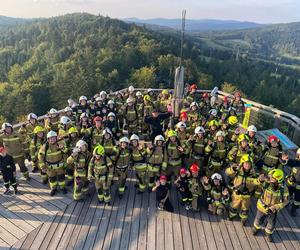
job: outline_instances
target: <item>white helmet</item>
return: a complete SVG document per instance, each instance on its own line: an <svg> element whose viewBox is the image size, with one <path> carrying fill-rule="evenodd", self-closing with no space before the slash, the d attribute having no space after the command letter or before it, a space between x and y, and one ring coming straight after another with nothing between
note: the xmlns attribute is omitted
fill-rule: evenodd
<svg viewBox="0 0 300 250"><path fill-rule="evenodd" d="M9 127L13 128L12 124L8 123L3 123L2 126L2 130L4 130Z"/></svg>
<svg viewBox="0 0 300 250"><path fill-rule="evenodd" d="M68 99L68 101L67 101L69 105L72 105L76 102L72 99Z"/></svg>
<svg viewBox="0 0 300 250"><path fill-rule="evenodd" d="M103 137L105 134L110 134L112 137L112 133L110 129L109 128L105 128L102 133Z"/></svg>
<svg viewBox="0 0 300 250"><path fill-rule="evenodd" d="M218 180L222 181L222 176L218 173L214 173L211 177L212 180Z"/></svg>
<svg viewBox="0 0 300 250"><path fill-rule="evenodd" d="M130 92L134 92L135 88L131 85L130 87L129 85L128 91Z"/></svg>
<svg viewBox="0 0 300 250"><path fill-rule="evenodd" d="M191 103L190 106L191 107L195 106L198 107L198 105L195 101Z"/></svg>
<svg viewBox="0 0 300 250"><path fill-rule="evenodd" d="M84 140L80 140L76 143L76 147L80 149L84 146L87 146L87 144Z"/></svg>
<svg viewBox="0 0 300 250"><path fill-rule="evenodd" d="M83 100L87 101L87 97L85 96L80 96L79 101L80 102Z"/></svg>
<svg viewBox="0 0 300 250"><path fill-rule="evenodd" d="M182 122L178 122L176 126L178 128L186 128L186 126L187 128L186 123Z"/></svg>
<svg viewBox="0 0 300 250"><path fill-rule="evenodd" d="M80 151L81 150L77 147L74 147L72 151L72 152L73 155L77 155Z"/></svg>
<svg viewBox="0 0 300 250"><path fill-rule="evenodd" d="M215 109L211 109L210 111L209 109L209 114L213 116L217 116L217 110Z"/></svg>
<svg viewBox="0 0 300 250"><path fill-rule="evenodd" d="M106 116L109 117L115 117L116 116L115 113L111 112Z"/></svg>
<svg viewBox="0 0 300 250"><path fill-rule="evenodd" d="M72 108L70 107L66 107L64 110L64 112L73 112Z"/></svg>
<svg viewBox="0 0 300 250"><path fill-rule="evenodd" d="M130 138L130 141L135 140L139 141L139 137L135 134L132 134Z"/></svg>
<svg viewBox="0 0 300 250"><path fill-rule="evenodd" d="M148 88L147 91L147 93L149 93L153 91L153 89L152 88Z"/></svg>
<svg viewBox="0 0 300 250"><path fill-rule="evenodd" d="M130 103L134 103L134 99L132 97L128 97L130 98L127 98L126 102L127 104Z"/></svg>
<svg viewBox="0 0 300 250"><path fill-rule="evenodd" d="M196 126L194 133L197 134L204 134L205 133L205 129L203 127L199 126L197 128Z"/></svg>
<svg viewBox="0 0 300 250"><path fill-rule="evenodd" d="M247 132L253 132L257 133L257 129L254 125L250 125L247 129Z"/></svg>
<svg viewBox="0 0 300 250"><path fill-rule="evenodd" d="M99 102L103 100L102 99L101 97L97 97L95 100L97 101L95 102Z"/></svg>
<svg viewBox="0 0 300 250"><path fill-rule="evenodd" d="M107 95L107 92L105 91L101 91L100 94L100 96Z"/></svg>
<svg viewBox="0 0 300 250"><path fill-rule="evenodd" d="M121 143L124 142L128 144L129 144L129 141L127 137L122 137L119 142Z"/></svg>
<svg viewBox="0 0 300 250"><path fill-rule="evenodd" d="M110 105L110 104L114 105L115 104L113 100L109 100L107 104Z"/></svg>
<svg viewBox="0 0 300 250"><path fill-rule="evenodd" d="M219 131L216 133L216 137L225 137L225 133L223 131Z"/></svg>
<svg viewBox="0 0 300 250"><path fill-rule="evenodd" d="M57 137L57 133L56 132L51 130L51 132L50 130L47 134L47 139L48 139L52 137Z"/></svg>
<svg viewBox="0 0 300 250"><path fill-rule="evenodd" d="M296 153L296 154L300 154L300 149L299 147Z"/></svg>
<svg viewBox="0 0 300 250"><path fill-rule="evenodd" d="M57 114L58 112L56 109L52 108L51 108L49 112L49 114Z"/></svg>
<svg viewBox="0 0 300 250"><path fill-rule="evenodd" d="M70 124L71 122L70 118L66 116L62 116L60 119L60 123L64 125Z"/></svg>
<svg viewBox="0 0 300 250"><path fill-rule="evenodd" d="M28 113L27 120L33 119L37 120L37 115L33 113L30 113L29 115Z"/></svg>
<svg viewBox="0 0 300 250"><path fill-rule="evenodd" d="M157 135L154 140L155 145L157 142L158 141L163 141L164 143L165 139L162 135Z"/></svg>
<svg viewBox="0 0 300 250"><path fill-rule="evenodd" d="M87 113L85 112L80 115L80 119L81 119L85 117L89 117Z"/></svg>
<svg viewBox="0 0 300 250"><path fill-rule="evenodd" d="M139 91L137 91L136 94L137 97L142 96L144 95Z"/></svg>

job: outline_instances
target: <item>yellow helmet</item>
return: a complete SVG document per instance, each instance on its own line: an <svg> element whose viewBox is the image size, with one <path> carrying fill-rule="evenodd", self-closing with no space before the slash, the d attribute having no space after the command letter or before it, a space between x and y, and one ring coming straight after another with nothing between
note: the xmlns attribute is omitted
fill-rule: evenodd
<svg viewBox="0 0 300 250"><path fill-rule="evenodd" d="M275 179L277 179L275 180L279 183L282 183L284 179L284 172L280 169L275 169L271 170L268 174L270 176Z"/></svg>
<svg viewBox="0 0 300 250"><path fill-rule="evenodd" d="M161 94L166 95L170 94L168 93L170 92L166 89L162 90Z"/></svg>
<svg viewBox="0 0 300 250"><path fill-rule="evenodd" d="M34 134L37 134L41 132L45 132L45 129L41 126L36 126L33 131Z"/></svg>
<svg viewBox="0 0 300 250"><path fill-rule="evenodd" d="M218 122L216 120L212 120L208 123L209 127L214 126L218 126Z"/></svg>
<svg viewBox="0 0 300 250"><path fill-rule="evenodd" d="M239 144L244 140L247 140L247 142L249 138L248 137L246 134L241 134L239 135L237 140Z"/></svg>
<svg viewBox="0 0 300 250"><path fill-rule="evenodd" d="M105 150L103 146L102 145L98 145L93 151L94 156L95 155L98 155L103 156L105 152Z"/></svg>
<svg viewBox="0 0 300 250"><path fill-rule="evenodd" d="M230 116L229 115L228 122L230 125L234 125L238 123L238 118L235 116Z"/></svg>
<svg viewBox="0 0 300 250"><path fill-rule="evenodd" d="M77 133L78 133L78 129L75 127L71 127L70 129L69 127L68 134Z"/></svg>
<svg viewBox="0 0 300 250"><path fill-rule="evenodd" d="M151 101L151 99L150 95L145 95L143 99L145 100L143 101Z"/></svg>
<svg viewBox="0 0 300 250"><path fill-rule="evenodd" d="M169 138L173 136L177 137L177 132L174 130L169 130L167 134L168 139Z"/></svg>
<svg viewBox="0 0 300 250"><path fill-rule="evenodd" d="M249 154L243 154L240 160L240 164L243 164L245 162L250 162L252 165L253 160L252 162L252 159Z"/></svg>

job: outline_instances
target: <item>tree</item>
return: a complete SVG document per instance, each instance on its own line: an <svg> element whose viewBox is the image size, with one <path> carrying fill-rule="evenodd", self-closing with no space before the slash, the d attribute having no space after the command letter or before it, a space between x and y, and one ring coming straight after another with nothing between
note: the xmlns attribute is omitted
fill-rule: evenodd
<svg viewBox="0 0 300 250"><path fill-rule="evenodd" d="M143 67L139 69L133 71L130 78L130 82L134 83L135 85L135 86L144 88L153 87L155 84L156 75L155 72L156 71L155 67L151 66L153 67Z"/></svg>

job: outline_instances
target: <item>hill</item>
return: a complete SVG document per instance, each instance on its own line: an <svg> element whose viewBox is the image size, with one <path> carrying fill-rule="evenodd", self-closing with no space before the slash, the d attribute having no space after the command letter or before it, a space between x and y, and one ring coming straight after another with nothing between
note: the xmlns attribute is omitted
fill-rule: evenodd
<svg viewBox="0 0 300 250"><path fill-rule="evenodd" d="M250 22L244 22L232 20L226 20L204 19L198 19L200 20L192 19L186 19L186 30L192 32L214 31L219 30L232 30L241 29L254 28L263 26L263 24L256 23ZM141 24L154 25L153 28L158 28L167 27L173 29L180 30L182 25L181 19L169 19L159 18L149 19L127 18L123 19L123 21L136 23Z"/></svg>
<svg viewBox="0 0 300 250"><path fill-rule="evenodd" d="M0 15L0 28L12 26L26 23L30 22L34 19L17 18L9 17Z"/></svg>
<svg viewBox="0 0 300 250"><path fill-rule="evenodd" d="M166 32L154 31L145 27L111 18L81 13L76 13L47 19L33 20L29 23L9 27L0 32L0 114L10 121L14 121L23 115L32 112L43 114L52 107L63 108L68 98L76 99L81 95L90 96L101 90L114 90L124 88L131 82L140 87L173 87L174 72L179 63L179 51L180 37L179 32ZM250 98L266 104L271 104L281 109L300 115L300 82L300 72L292 68L249 57L235 57L230 47L221 43L215 47L218 32L213 39L207 38L207 34L202 33L195 36L187 35L184 47L184 66L186 67L185 82L198 82L200 87L205 89L220 86L225 82L230 82L224 86L241 89Z"/></svg>

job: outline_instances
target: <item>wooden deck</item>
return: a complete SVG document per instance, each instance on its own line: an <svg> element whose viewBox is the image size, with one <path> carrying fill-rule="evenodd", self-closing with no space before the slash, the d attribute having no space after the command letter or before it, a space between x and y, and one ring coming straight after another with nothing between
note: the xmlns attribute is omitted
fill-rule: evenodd
<svg viewBox="0 0 300 250"><path fill-rule="evenodd" d="M0 249L7 249L93 249L208 249L300 249L300 217L294 218L290 217L286 209L279 215L276 233L274 235L275 243L268 243L262 233L256 237L251 234L250 222L243 228L239 221L230 221L208 214L204 207L198 214L188 211L178 204L179 198L177 192L172 188L171 198L175 207L174 214L156 210L155 193L137 194L134 187L134 182L131 177L125 195L121 200L115 195L116 189L113 190L111 206L99 204L95 192L89 198L82 202L74 202L71 198L71 191L67 196L59 195L50 198L48 188L40 183L39 175L35 174L30 182L20 181L20 188L21 194L17 196L0 195ZM252 207L249 220L252 224L256 209Z"/></svg>

